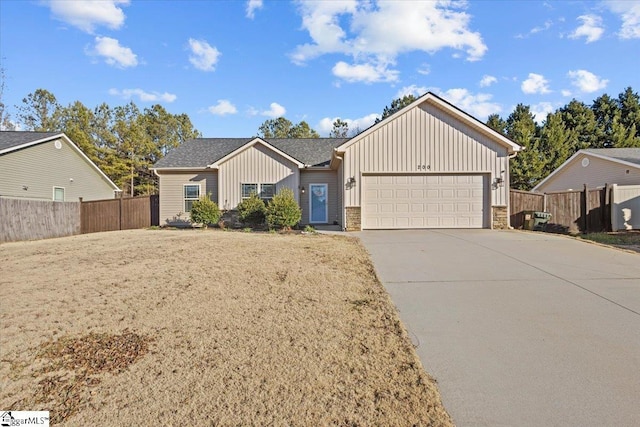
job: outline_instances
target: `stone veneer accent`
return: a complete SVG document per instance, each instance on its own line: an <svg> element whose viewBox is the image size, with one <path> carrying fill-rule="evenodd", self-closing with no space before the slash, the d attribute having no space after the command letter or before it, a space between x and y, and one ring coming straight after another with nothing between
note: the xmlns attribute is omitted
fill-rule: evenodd
<svg viewBox="0 0 640 427"><path fill-rule="evenodd" d="M345 231L361 231L361 207L346 207L346 224Z"/></svg>
<svg viewBox="0 0 640 427"><path fill-rule="evenodd" d="M508 223L507 206L492 206L492 220L491 229L508 229Z"/></svg>

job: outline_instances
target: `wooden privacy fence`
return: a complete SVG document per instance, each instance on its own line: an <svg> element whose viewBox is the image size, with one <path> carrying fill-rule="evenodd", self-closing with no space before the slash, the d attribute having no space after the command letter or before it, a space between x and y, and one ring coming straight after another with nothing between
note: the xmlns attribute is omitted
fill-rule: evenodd
<svg viewBox="0 0 640 427"><path fill-rule="evenodd" d="M524 223L524 211L542 211L551 213L552 217L547 227L548 231L569 233L606 231L611 229L610 186L606 184L604 188L596 189L588 189L567 191L545 193L545 194L515 190L510 190L511 226L515 228L522 228Z"/></svg>
<svg viewBox="0 0 640 427"><path fill-rule="evenodd" d="M57 202L42 200L13 199L0 197L0 243L6 242L32 240L66 236L80 234L80 202Z"/></svg>
<svg viewBox="0 0 640 427"><path fill-rule="evenodd" d="M155 225L159 225L159 196L157 195L128 198L123 198L92 201L81 201L81 210L80 214L81 220L81 233L86 233L132 229L144 228Z"/></svg>
<svg viewBox="0 0 640 427"><path fill-rule="evenodd" d="M155 225L159 225L159 195L112 199L93 201L65 202L57 202L46 200L31 200L0 197L0 243L6 242L30 240L60 237L94 232L144 228Z"/></svg>

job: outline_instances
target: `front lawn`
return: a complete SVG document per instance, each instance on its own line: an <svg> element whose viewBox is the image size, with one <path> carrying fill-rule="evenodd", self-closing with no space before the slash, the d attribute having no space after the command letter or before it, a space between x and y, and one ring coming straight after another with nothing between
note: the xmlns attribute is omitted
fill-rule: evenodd
<svg viewBox="0 0 640 427"><path fill-rule="evenodd" d="M633 230L626 232L622 231L620 232L607 232L585 234L578 236L584 239L594 241L603 244L639 251L640 252L640 230Z"/></svg>
<svg viewBox="0 0 640 427"><path fill-rule="evenodd" d="M434 381L425 372L384 289L376 278L367 254L355 239L339 236L242 233L207 230L133 230L0 245L0 409L50 410L56 426L114 425L451 425Z"/></svg>

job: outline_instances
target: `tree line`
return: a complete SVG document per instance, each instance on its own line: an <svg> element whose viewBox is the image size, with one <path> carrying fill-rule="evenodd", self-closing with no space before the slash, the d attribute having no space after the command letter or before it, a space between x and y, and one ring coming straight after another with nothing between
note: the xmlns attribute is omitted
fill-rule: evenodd
<svg viewBox="0 0 640 427"><path fill-rule="evenodd" d="M22 129L34 131L63 132L128 195L149 194L156 192L156 178L149 168L170 150L188 139L201 137L201 133L194 127L187 114L170 114L159 104L141 110L132 102L122 106L112 107L103 103L91 110L78 100L66 106L60 105L52 93L43 89L39 89L24 98L16 116ZM589 148L640 147L640 96L629 86L615 98L604 94L595 99L591 105L573 99L569 103L549 114L540 126L537 122L530 106L519 103L505 120L495 113L487 117L487 125L525 148L510 163L510 180L512 188L528 190L553 171L578 150ZM295 124L284 117L265 120L258 129L258 135L264 138L319 138L319 134L304 121ZM390 105L384 107L379 122L415 101L416 97L408 95L393 100ZM337 118L333 124L329 137L346 138L359 133L360 129L350 129L347 122ZM15 125L10 119L0 98L0 127L10 131Z"/></svg>
<svg viewBox="0 0 640 427"><path fill-rule="evenodd" d="M45 132L63 132L127 195L143 195L155 193L157 180L150 168L171 149L176 147L188 139L200 137L201 133L194 127L188 115L184 114L172 114L159 104L140 110L132 101L125 105L113 107L103 103L92 109L77 101L65 106L59 104L54 94L44 89L38 89L23 99L21 105L17 107L17 120L21 130ZM15 130L15 125L1 109L4 116L0 118L4 130Z"/></svg>
<svg viewBox="0 0 640 427"><path fill-rule="evenodd" d="M488 117L487 125L525 148L510 162L510 172L511 188L529 190L563 163L578 150L589 148L619 148L640 147L640 96L630 86L615 98L605 94L597 97L590 106L574 99L564 106L548 114L541 126L537 124L529 105L518 104L506 120L495 114Z"/></svg>

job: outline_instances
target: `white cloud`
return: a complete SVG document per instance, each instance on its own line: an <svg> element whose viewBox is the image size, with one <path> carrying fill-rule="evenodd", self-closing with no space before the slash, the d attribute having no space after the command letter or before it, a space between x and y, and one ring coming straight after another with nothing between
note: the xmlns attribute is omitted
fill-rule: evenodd
<svg viewBox="0 0 640 427"><path fill-rule="evenodd" d="M250 106L248 113L251 115L260 115L268 117L275 118L281 117L285 115L286 111L285 107L277 103L274 102L270 104L270 109L268 110L260 111Z"/></svg>
<svg viewBox="0 0 640 427"><path fill-rule="evenodd" d="M130 0L105 0L101 1L83 0L49 0L47 3L52 13L55 18L78 28L88 33L92 33L97 26L105 26L111 29L118 29L123 25L125 18L124 12L118 5L128 5Z"/></svg>
<svg viewBox="0 0 640 427"><path fill-rule="evenodd" d="M167 92L161 93L155 91L151 92L147 92L143 90L138 88L134 89L124 89L120 90L113 88L109 90L109 94L115 96L119 96L125 99L130 99L135 96L142 102L156 102L161 101L165 102L170 103L176 100L177 96L173 94Z"/></svg>
<svg viewBox="0 0 640 427"><path fill-rule="evenodd" d="M247 1L246 12L246 17L250 19L254 19L255 15L255 10L260 9L263 7L263 1L261 0L249 0Z"/></svg>
<svg viewBox="0 0 640 427"><path fill-rule="evenodd" d="M414 85L409 85L411 86L406 86L400 89L396 94L395 98L401 98L408 95L412 95L417 98L423 95L428 91L427 87Z"/></svg>
<svg viewBox="0 0 640 427"><path fill-rule="evenodd" d="M534 116L534 120L540 125L546 120L548 114L554 111L553 105L549 102L542 102L535 105L531 106L531 112Z"/></svg>
<svg viewBox="0 0 640 427"><path fill-rule="evenodd" d="M362 131L368 128L374 124L376 119L381 118L380 114L372 113L360 118L354 119L335 117L331 118L327 117L322 119L315 128L321 136L327 136L333 128L334 121L340 118L348 124L349 132L358 131L356 130Z"/></svg>
<svg viewBox="0 0 640 427"><path fill-rule="evenodd" d="M609 9L614 13L619 15L622 20L622 25L618 34L621 39L631 39L640 38L640 4L636 1L607 1L606 3Z"/></svg>
<svg viewBox="0 0 640 427"><path fill-rule="evenodd" d="M416 71L420 74L425 75L429 75L431 71L430 66L431 65L424 63L426 64L422 64L422 66Z"/></svg>
<svg viewBox="0 0 640 427"><path fill-rule="evenodd" d="M397 81L399 72L396 70L388 69L388 64L358 64L350 65L343 61L339 61L332 69L332 73L337 77L349 82L362 82L366 83L385 82L393 82Z"/></svg>
<svg viewBox="0 0 640 427"><path fill-rule="evenodd" d="M218 100L216 105L210 106L208 107L208 111L212 114L222 116L232 114L237 114L237 109L230 101L223 99Z"/></svg>
<svg viewBox="0 0 640 427"><path fill-rule="evenodd" d="M397 80L398 70L388 70L389 64L395 64L396 57L404 52L417 51L434 53L446 48L464 52L468 61L480 60L488 50L480 34L469 29L471 16L464 11L464 2L421 2L411 1L365 2L359 3L354 0L337 1L299 2L299 9L302 16L302 27L309 32L312 42L297 46L291 55L292 61L299 65L325 54L336 53L351 56L354 60L354 65L349 65L344 61L337 62L333 74L345 76L345 80L371 82Z"/></svg>
<svg viewBox="0 0 640 427"><path fill-rule="evenodd" d="M550 92L548 85L549 82L545 79L543 75L538 74L534 73L529 73L528 78L522 82L521 87L522 91L526 94L545 94Z"/></svg>
<svg viewBox="0 0 640 427"><path fill-rule="evenodd" d="M134 67L138 65L137 55L128 47L121 46L117 39L106 37L96 37L95 40L94 50L88 53L104 57L106 63L121 68Z"/></svg>
<svg viewBox="0 0 640 427"><path fill-rule="evenodd" d="M515 37L519 39L527 38L532 35L545 31L549 29L553 26L553 21L549 20L547 20L542 26L538 26L531 29L528 33L524 34L517 34Z"/></svg>
<svg viewBox="0 0 640 427"><path fill-rule="evenodd" d="M498 104L492 101L491 103L492 95L483 93L474 94L463 88L455 88L443 91L437 88L431 88L432 91L454 105L459 108L480 120L485 120L489 115L499 113L502 111L502 107Z"/></svg>
<svg viewBox="0 0 640 427"><path fill-rule="evenodd" d="M489 75L484 75L479 83L480 87L487 87L497 82L497 78L493 76Z"/></svg>
<svg viewBox="0 0 640 427"><path fill-rule="evenodd" d="M591 93L605 88L610 80L602 79L596 75L586 70L572 70L567 73L567 76L572 79L572 85L578 88L582 92L587 93Z"/></svg>
<svg viewBox="0 0 640 427"><path fill-rule="evenodd" d="M192 55L189 56L190 63L196 68L203 71L211 71L215 70L215 66L221 53L216 48L209 45L209 43L204 40L198 40L190 38L188 42Z"/></svg>
<svg viewBox="0 0 640 427"><path fill-rule="evenodd" d="M564 89L562 90L561 91L562 96L567 97L571 96L572 94L573 93L569 90Z"/></svg>
<svg viewBox="0 0 640 427"><path fill-rule="evenodd" d="M602 19L600 16L589 14L591 15L583 15L576 18L583 23L573 31L568 38L577 39L581 37L586 37L586 43L590 43L599 40L604 32L604 28L602 24Z"/></svg>

